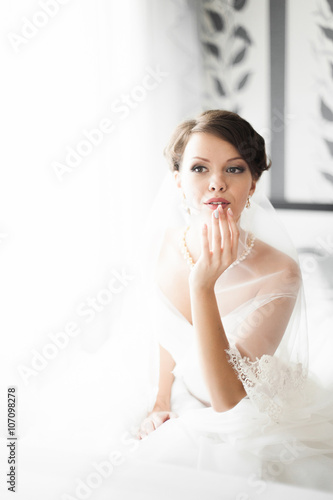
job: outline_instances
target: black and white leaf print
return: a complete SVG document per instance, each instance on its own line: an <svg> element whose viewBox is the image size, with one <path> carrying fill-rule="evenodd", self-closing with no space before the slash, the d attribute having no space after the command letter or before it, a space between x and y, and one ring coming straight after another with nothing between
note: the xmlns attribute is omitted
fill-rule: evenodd
<svg viewBox="0 0 333 500"><path fill-rule="evenodd" d="M248 0L234 0L233 6L235 10L241 10L245 5L247 1Z"/></svg>
<svg viewBox="0 0 333 500"><path fill-rule="evenodd" d="M333 14L333 0L327 0L328 3L331 11Z"/></svg>
<svg viewBox="0 0 333 500"><path fill-rule="evenodd" d="M213 55L218 58L220 58L220 51L218 46L212 43L208 42L204 42L203 44L207 51Z"/></svg>
<svg viewBox="0 0 333 500"><path fill-rule="evenodd" d="M226 93L222 83L218 78L214 78L215 84L217 91L218 92L220 96L226 96Z"/></svg>
<svg viewBox="0 0 333 500"><path fill-rule="evenodd" d="M326 139L324 139L326 144L327 144L327 146L332 157L333 155L333 142Z"/></svg>
<svg viewBox="0 0 333 500"><path fill-rule="evenodd" d="M243 39L244 41L250 45L252 44L252 41L247 31L244 27L240 26L238 26L238 27L234 29L234 34L233 32L234 37Z"/></svg>
<svg viewBox="0 0 333 500"><path fill-rule="evenodd" d="M250 72L248 73L247 73L241 78L236 87L237 90L241 90L246 84L247 83L249 78L251 74Z"/></svg>
<svg viewBox="0 0 333 500"><path fill-rule="evenodd" d="M207 13L210 18L215 30L219 32L224 30L224 25L225 24L223 18L218 12L210 10L206 10Z"/></svg>
<svg viewBox="0 0 333 500"><path fill-rule="evenodd" d="M333 42L333 30L330 28L325 27L321 26L320 27L328 39Z"/></svg>
<svg viewBox="0 0 333 500"><path fill-rule="evenodd" d="M244 48L240 50L232 60L231 63L233 65L235 65L242 61L244 59L246 52L246 47L244 47Z"/></svg>
<svg viewBox="0 0 333 500"><path fill-rule="evenodd" d="M331 109L326 105L322 99L321 100L321 113L324 119L325 119L329 121L333 121L333 113Z"/></svg>

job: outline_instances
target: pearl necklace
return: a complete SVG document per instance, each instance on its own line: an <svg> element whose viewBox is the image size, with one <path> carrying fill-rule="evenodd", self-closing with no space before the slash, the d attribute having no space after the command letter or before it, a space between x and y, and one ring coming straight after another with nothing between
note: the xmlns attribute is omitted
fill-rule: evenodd
<svg viewBox="0 0 333 500"><path fill-rule="evenodd" d="M238 264L244 260L245 260L251 251L254 245L255 237L252 233L249 233L246 244L246 247L239 257L226 269L230 269ZM190 227L188 225L184 232L180 242L180 247L184 257L190 267L192 269L195 264L189 251L186 242L186 234Z"/></svg>

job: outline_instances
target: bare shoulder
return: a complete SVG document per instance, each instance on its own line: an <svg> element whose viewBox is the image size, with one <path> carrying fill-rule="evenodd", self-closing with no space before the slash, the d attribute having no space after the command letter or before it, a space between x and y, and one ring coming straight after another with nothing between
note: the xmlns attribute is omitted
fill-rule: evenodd
<svg viewBox="0 0 333 500"><path fill-rule="evenodd" d="M166 251L168 252L173 251L173 253L177 247L178 249L180 239L183 231L182 228L176 227L168 227L165 232L161 252Z"/></svg>
<svg viewBox="0 0 333 500"><path fill-rule="evenodd" d="M184 269L184 261L181 257L180 250L180 243L183 231L182 228L176 227L168 227L165 232L158 260L158 267L160 278L163 274L165 280L168 275L170 276L179 273L183 273L186 267Z"/></svg>
<svg viewBox="0 0 333 500"><path fill-rule="evenodd" d="M190 296L188 281L189 269L181 253L179 244L184 230L178 227L171 227L166 230L161 250L157 264L156 282L159 287L164 294L179 312L188 322L192 324Z"/></svg>
<svg viewBox="0 0 333 500"><path fill-rule="evenodd" d="M256 238L253 255L253 263L256 269L261 273L283 276L284 279L288 279L291 283L299 284L301 279L301 272L298 264L294 259L283 252Z"/></svg>

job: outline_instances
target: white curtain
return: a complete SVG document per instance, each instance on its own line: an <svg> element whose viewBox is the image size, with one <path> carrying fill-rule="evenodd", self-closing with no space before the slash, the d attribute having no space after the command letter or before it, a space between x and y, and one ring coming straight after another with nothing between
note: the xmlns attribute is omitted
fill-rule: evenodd
<svg viewBox="0 0 333 500"><path fill-rule="evenodd" d="M32 470L46 473L33 492L33 498L52 498L49 489L52 482L52 496L68 491L73 475L65 475L77 458L84 468L85 457L101 452L111 442L133 402L127 400L126 391L134 382L131 374L120 383L115 364L117 343L111 360L105 347L117 333L121 308L136 286L136 249L142 235L141 226L167 168L162 151L174 126L181 120L201 111L201 65L194 3L181 0L171 2L87 0L42 0L38 2L2 2L0 9L2 74L0 95L2 150L0 213L0 283L1 457L7 465L6 448L7 424L5 420L7 387L15 385L17 393L17 425L20 487L17 498L28 498L35 481ZM6 486L1 485L1 496L7 492ZM66 456L65 449L79 454Z"/></svg>

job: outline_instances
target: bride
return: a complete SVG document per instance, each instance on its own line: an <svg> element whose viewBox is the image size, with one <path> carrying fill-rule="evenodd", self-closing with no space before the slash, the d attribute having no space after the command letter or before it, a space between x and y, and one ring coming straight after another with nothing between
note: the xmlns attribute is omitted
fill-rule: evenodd
<svg viewBox="0 0 333 500"><path fill-rule="evenodd" d="M191 469L200 479L190 478L193 496L200 484L225 484L217 493L229 492L232 499L245 492L239 481L244 481L252 494L255 481L262 486L278 483L332 491L333 433L331 398L307 372L307 339L302 282L296 254L270 203L261 193L258 182L263 172L270 167L263 139L248 122L235 113L219 110L211 110L180 124L176 129L165 151L170 170L158 195L147 225L144 241L146 264L144 271L148 292L148 314L158 346L159 360L153 405L137 429L138 448L136 465L142 464L148 487L152 472L158 485L167 479L178 487Z"/></svg>
<svg viewBox="0 0 333 500"><path fill-rule="evenodd" d="M202 372L208 391L210 404L215 411L222 412L230 409L246 396L246 392L225 351L229 348L228 335L220 318L251 298L272 293L279 287L287 292L284 296L274 297L274 311L268 304L262 305L261 314L266 317L259 327L255 325L248 328L247 334L236 343L239 352L253 361L265 354L273 355L279 345L294 306L300 283L299 268L295 261L283 253L246 233L239 224L241 214L250 201L262 172L269 168L263 140L248 123L230 112L211 111L202 114L196 121L189 121L178 127L166 152L174 172L174 178L188 205L194 213L184 234L172 228L167 231L157 265L157 284L169 300L193 326L199 344ZM160 387L153 413L143 426L141 436L147 434L168 417L173 377L171 373L175 363L170 353L161 348L161 364ZM177 243L183 236L185 260ZM214 287L219 277L221 290L216 297ZM239 152L248 148L244 155Z"/></svg>

